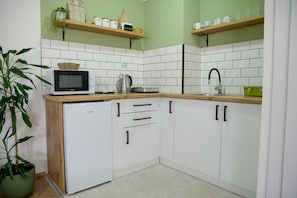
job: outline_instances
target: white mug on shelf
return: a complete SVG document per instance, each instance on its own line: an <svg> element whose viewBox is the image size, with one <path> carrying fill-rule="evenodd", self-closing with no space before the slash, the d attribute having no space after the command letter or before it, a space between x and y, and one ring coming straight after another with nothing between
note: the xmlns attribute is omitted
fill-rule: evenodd
<svg viewBox="0 0 297 198"><path fill-rule="evenodd" d="M225 23L230 22L232 19L232 17L230 16L224 16L223 21Z"/></svg>
<svg viewBox="0 0 297 198"><path fill-rule="evenodd" d="M222 20L220 18L216 18L214 21L215 26L216 25L221 24Z"/></svg>
<svg viewBox="0 0 297 198"><path fill-rule="evenodd" d="M193 25L193 29L196 29L194 30L199 29L200 29L202 25L200 22L195 23Z"/></svg>

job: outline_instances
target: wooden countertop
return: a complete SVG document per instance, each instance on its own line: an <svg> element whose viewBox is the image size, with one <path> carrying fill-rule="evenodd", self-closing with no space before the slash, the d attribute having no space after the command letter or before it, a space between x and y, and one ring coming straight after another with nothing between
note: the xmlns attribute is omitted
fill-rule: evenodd
<svg viewBox="0 0 297 198"><path fill-rule="evenodd" d="M262 97L258 97L232 96L212 96L189 94L177 94L155 93L129 93L127 94L100 94L80 95L76 95L58 96L44 95L44 99L46 100L63 103L72 102L84 102L88 101L111 100L125 99L148 98L159 97L174 98L182 99L201 100L217 101L228 102L242 103L255 104L262 104Z"/></svg>

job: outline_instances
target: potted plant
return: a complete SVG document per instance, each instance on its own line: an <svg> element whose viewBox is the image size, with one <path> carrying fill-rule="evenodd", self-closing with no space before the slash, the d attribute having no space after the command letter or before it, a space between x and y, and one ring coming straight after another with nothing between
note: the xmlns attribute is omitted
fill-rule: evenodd
<svg viewBox="0 0 297 198"><path fill-rule="evenodd" d="M35 78L50 85L50 83L32 71L33 67L44 69L50 68L46 66L27 63L26 60L19 58L19 56L31 50L33 48L26 48L19 51L15 50L10 50L5 53L0 45L0 136L2 140L0 147L0 191L4 197L8 197L12 198L17 197L25 197L32 193L34 187L35 171L35 166L31 163L21 157L19 154L18 145L27 141L34 136L27 136L19 138L17 124L22 123L31 128L32 124L27 109L30 97L29 96L29 91L36 88L34 81Z"/></svg>
<svg viewBox="0 0 297 198"><path fill-rule="evenodd" d="M67 10L64 7L60 6L62 7L58 7L52 11L51 15L51 19L53 27L56 28L57 24L57 20L64 20L64 22L65 22Z"/></svg>

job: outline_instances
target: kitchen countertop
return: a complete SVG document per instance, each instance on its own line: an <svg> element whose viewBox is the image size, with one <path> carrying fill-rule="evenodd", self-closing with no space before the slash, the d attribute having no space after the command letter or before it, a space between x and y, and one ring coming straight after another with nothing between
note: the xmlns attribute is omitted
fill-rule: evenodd
<svg viewBox="0 0 297 198"><path fill-rule="evenodd" d="M109 100L128 99L145 98L162 97L183 99L200 100L218 101L227 102L244 103L253 104L262 104L262 97L249 97L232 95L218 96L212 96L192 94L184 94L150 93L134 93L120 94L115 93L117 94L101 94L79 95L74 95L60 96L44 95L44 99L51 101L63 103L72 102L84 102L88 101Z"/></svg>

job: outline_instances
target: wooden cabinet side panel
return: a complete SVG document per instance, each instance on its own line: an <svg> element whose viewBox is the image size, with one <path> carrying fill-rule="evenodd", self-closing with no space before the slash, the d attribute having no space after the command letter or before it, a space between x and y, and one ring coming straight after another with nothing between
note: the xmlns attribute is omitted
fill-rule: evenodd
<svg viewBox="0 0 297 198"><path fill-rule="evenodd" d="M48 165L48 174L58 187L62 193L66 194L65 180L64 157L64 146L63 123L63 104L58 102L46 101L46 120L47 142Z"/></svg>

